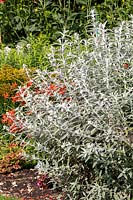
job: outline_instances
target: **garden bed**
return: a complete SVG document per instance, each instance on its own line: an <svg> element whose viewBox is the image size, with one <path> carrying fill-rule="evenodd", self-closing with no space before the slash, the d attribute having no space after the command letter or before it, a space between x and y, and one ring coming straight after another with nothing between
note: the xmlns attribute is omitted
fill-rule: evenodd
<svg viewBox="0 0 133 200"><path fill-rule="evenodd" d="M58 192L48 188L47 189L39 188L37 185L37 180L39 176L38 171L34 169L21 169L23 170L19 170L13 173L4 174L0 174L0 194L7 196L18 198L22 200L29 200L27 199L34 200L45 200L43 199L50 200L56 200L57 195L58 197Z"/></svg>

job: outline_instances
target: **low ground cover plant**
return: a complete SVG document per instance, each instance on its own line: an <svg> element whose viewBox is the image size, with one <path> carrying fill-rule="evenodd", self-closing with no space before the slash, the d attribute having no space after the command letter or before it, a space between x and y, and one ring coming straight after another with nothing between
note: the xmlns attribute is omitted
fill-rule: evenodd
<svg viewBox="0 0 133 200"><path fill-rule="evenodd" d="M124 21L116 28L112 30L105 29L105 24L96 24L94 12L92 10L92 22L91 37L87 39L81 40L77 34L71 36L66 32L62 33L62 36L55 45L52 45L51 51L48 55L51 67L55 69L53 72L46 70L37 70L30 87L25 86L25 90L21 93L19 101L22 102L21 106L16 108L15 112L11 118L11 124L6 124L7 131L15 137L15 141L22 142L34 148L29 158L34 159L38 162L36 167L53 178L55 188L62 188L62 192L65 193L65 199L82 200L131 200L133 193L133 185L132 181L133 175L133 159L132 155L133 151L132 144L130 137L132 133L133 119L133 83L132 79L133 75L133 46L132 41L133 21ZM16 127L20 130L11 129L11 125Z"/></svg>
<svg viewBox="0 0 133 200"><path fill-rule="evenodd" d="M0 147L1 145L0 150L0 173L6 173L13 172L19 169L21 169L22 165L22 164L24 161L24 159L22 151L23 151L21 146L20 146L16 143L11 142L11 143L6 142L2 140L0 142Z"/></svg>
<svg viewBox="0 0 133 200"><path fill-rule="evenodd" d="M8 197L5 197L0 195L0 200L19 200L14 198L10 197L12 198Z"/></svg>
<svg viewBox="0 0 133 200"><path fill-rule="evenodd" d="M32 168L36 165L36 161L30 162L32 161L26 160L28 159L24 156L25 152L28 152L29 155L32 150L33 150L32 148L28 146L25 149L25 144L21 142L22 143L19 143L14 141L14 137L13 135L9 135L7 131L6 133L0 133L0 174L3 173L5 174L8 173L14 172L20 169L24 169L23 168L27 169Z"/></svg>

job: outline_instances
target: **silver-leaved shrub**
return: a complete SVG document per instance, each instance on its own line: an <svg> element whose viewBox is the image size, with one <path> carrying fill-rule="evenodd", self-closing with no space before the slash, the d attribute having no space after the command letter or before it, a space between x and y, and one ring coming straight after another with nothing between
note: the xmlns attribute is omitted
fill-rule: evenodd
<svg viewBox="0 0 133 200"><path fill-rule="evenodd" d="M37 168L43 170L51 176L55 182L55 187L63 188L61 193L65 194L65 199L78 200L128 200L132 198L133 192L133 150L132 146L133 122L133 20L123 23L118 27L112 30L106 30L105 24L98 24L93 20L89 38L83 40L76 34L70 37L66 31L54 46L52 46L51 52L48 56L50 65L56 69L52 72L46 71L37 71L31 87L27 87L21 95L24 104L16 109L16 118L23 123L23 129L22 133L14 133L15 137L26 145L30 145L35 148L29 158L38 160Z"/></svg>

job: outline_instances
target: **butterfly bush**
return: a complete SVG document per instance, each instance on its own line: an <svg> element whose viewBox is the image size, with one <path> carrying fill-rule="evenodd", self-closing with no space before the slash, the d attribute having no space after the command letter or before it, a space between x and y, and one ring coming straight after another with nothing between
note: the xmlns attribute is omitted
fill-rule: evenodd
<svg viewBox="0 0 133 200"><path fill-rule="evenodd" d="M93 16L93 21L88 39L81 39L77 33L70 37L67 31L62 33L62 37L51 48L51 52L48 56L50 65L55 69L53 72L37 70L35 76L32 80L32 84L28 87L20 94L23 105L16 109L16 120L23 122L22 133L10 133L15 135L16 139L21 141L28 145L30 144L30 140L27 140L27 134L31 138L31 146L34 146L34 151L30 158L38 160L37 168L45 172L54 179L56 187L62 188L62 191L65 195L65 199L69 199L76 200L80 199L85 200L126 200L130 199L133 194L133 185L132 180L133 168L132 164L133 160L133 151L130 136L132 128L133 116L133 37L133 20L126 22L122 22L119 27L112 30L107 30L104 24L99 24L95 22L95 16Z"/></svg>

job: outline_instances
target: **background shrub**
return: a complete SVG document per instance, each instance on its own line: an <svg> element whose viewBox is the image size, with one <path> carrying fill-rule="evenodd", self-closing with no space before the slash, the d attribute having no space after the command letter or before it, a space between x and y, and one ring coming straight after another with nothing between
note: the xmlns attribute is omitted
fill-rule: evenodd
<svg viewBox="0 0 133 200"><path fill-rule="evenodd" d="M132 0L126 0L128 1L122 0L115 0L113 1L109 0L105 0L100 3L97 2L96 7L97 12L99 16L99 20L100 22L104 22L107 21L107 25L109 28L113 28L114 26L118 25L119 22L125 20L129 20L129 16L133 13L133 9L132 8L133 4Z"/></svg>
<svg viewBox="0 0 133 200"><path fill-rule="evenodd" d="M23 101L25 101L25 105L17 108L16 111L17 120L23 121L23 128L22 135L29 136L32 140L31 146L35 148L30 158L38 160L37 168L46 172L52 177L56 183L56 187L61 187L63 192L66 194L66 199L100 200L118 200L122 199L131 200L133 193L133 185L132 180L133 168L132 164L133 160L132 154L133 152L129 129L132 129L132 123L133 119L132 110L133 99L132 92L133 63L132 56L132 21L124 22L112 31L105 29L105 24L97 24L95 21L95 15L92 15L93 22L92 27L93 35L88 39L81 40L77 34L72 37L65 33L62 34L62 38L58 40L58 44L53 45L51 53L48 55L52 68L54 65L55 71L51 72L47 71L38 71L33 81L32 87L27 88L26 93L22 94ZM27 141L18 133L13 134L11 131L11 135L14 135L18 141Z"/></svg>
<svg viewBox="0 0 133 200"><path fill-rule="evenodd" d="M8 0L4 3L0 4L1 31L2 41L7 44L16 42L28 37L31 33L36 36L41 33L45 34L47 40L52 42L59 38L59 31L61 32L65 29L69 29L72 33L76 32L80 33L83 37L87 34L88 30L88 24L90 24L90 18L89 13L92 8L96 9L99 16L98 20L103 22L107 21L107 26L111 27L115 26L119 20L127 20L132 13L132 0L113 0L115 1L107 0L75 0L59 0L55 1L43 0L39 0L35 1L31 0L19 0L21 1L13 0Z"/></svg>

